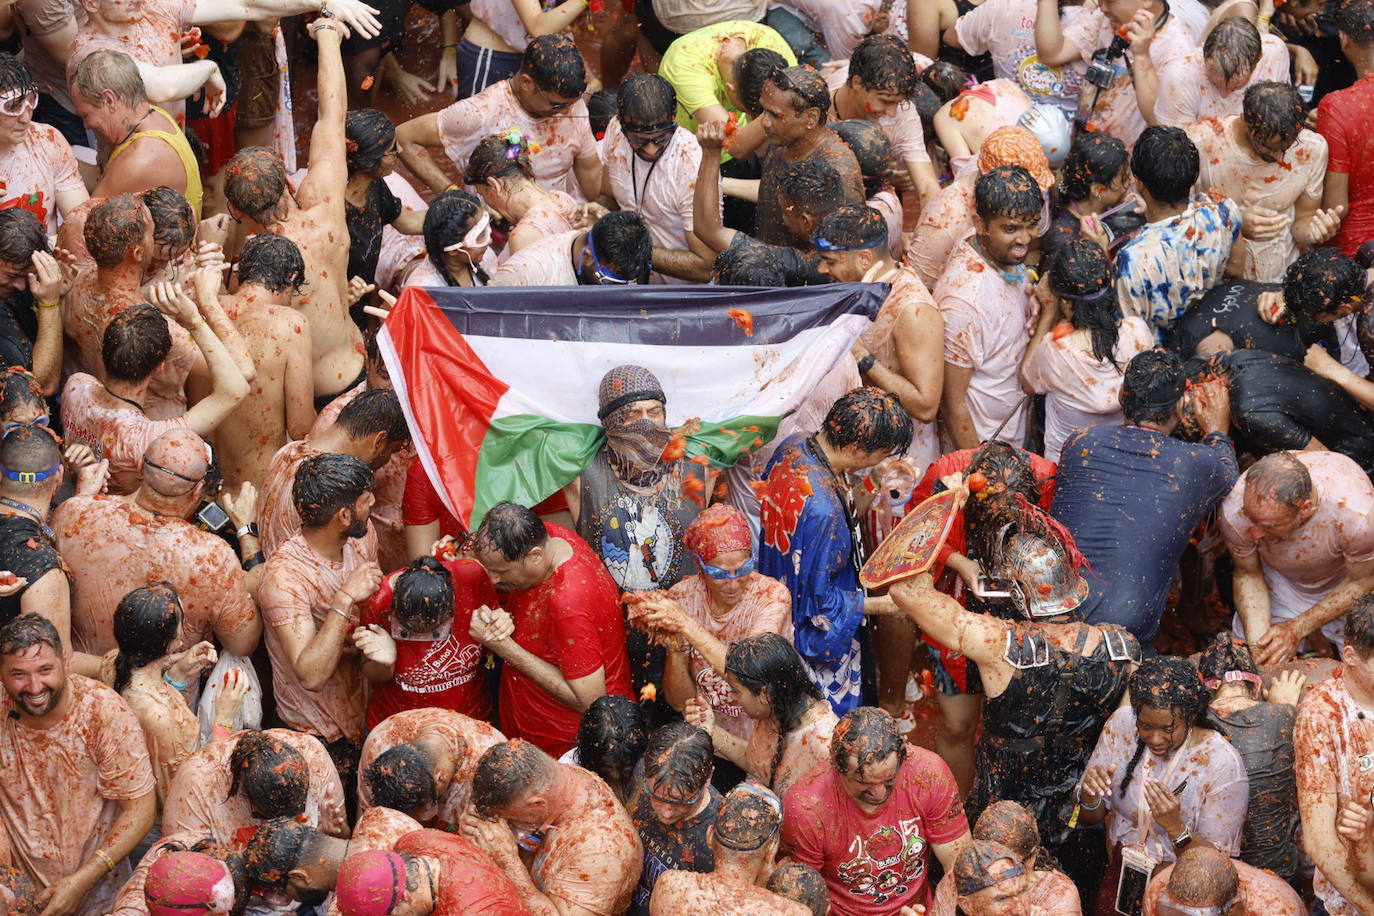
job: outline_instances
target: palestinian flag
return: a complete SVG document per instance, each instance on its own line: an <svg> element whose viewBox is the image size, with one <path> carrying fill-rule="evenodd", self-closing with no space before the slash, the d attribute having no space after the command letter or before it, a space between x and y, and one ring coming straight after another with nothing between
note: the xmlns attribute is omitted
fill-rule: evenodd
<svg viewBox="0 0 1374 916"><path fill-rule="evenodd" d="M477 524L490 506L505 499L532 507L578 477L605 440L597 415L597 387L605 372L620 364L639 364L656 373L666 393L669 426L676 427L698 418L701 426L687 437L687 454L708 456L716 466L725 466L772 439L782 418L796 407L849 348L880 308L888 287L871 283L782 289L657 286L550 288L406 288L379 335L380 349L404 409L421 463L451 512L469 526Z"/></svg>

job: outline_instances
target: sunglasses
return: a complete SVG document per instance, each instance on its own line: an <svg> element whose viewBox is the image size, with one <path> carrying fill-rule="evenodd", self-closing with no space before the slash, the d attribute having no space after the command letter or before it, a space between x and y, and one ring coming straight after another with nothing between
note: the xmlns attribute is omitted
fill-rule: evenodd
<svg viewBox="0 0 1374 916"><path fill-rule="evenodd" d="M18 94L0 97L0 113L9 116L19 116L35 109L38 101L38 93L34 88Z"/></svg>
<svg viewBox="0 0 1374 916"><path fill-rule="evenodd" d="M554 113L566 110L573 106L577 100L567 101L556 101L552 99L541 89L535 86L535 91L549 108L550 113Z"/></svg>
<svg viewBox="0 0 1374 916"><path fill-rule="evenodd" d="M732 580L747 577L755 571L756 564L755 558L751 557L734 572L710 565L698 558L698 562L701 569L709 578L718 581Z"/></svg>
<svg viewBox="0 0 1374 916"><path fill-rule="evenodd" d="M671 139L676 129L676 123L642 129L630 128L623 128L622 131L627 141L631 147L637 149L652 143L664 147Z"/></svg>

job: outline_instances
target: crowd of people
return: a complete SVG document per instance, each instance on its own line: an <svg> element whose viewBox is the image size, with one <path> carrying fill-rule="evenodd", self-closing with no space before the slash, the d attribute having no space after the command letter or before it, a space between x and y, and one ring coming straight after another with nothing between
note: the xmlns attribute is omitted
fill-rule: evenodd
<svg viewBox="0 0 1374 916"><path fill-rule="evenodd" d="M0 504L0 912L22 916L475 916L1071 916L1374 916L1374 303L1374 0L622 0L607 11L599 0L351 0L17 0L0 11ZM773 436L728 468L688 449L663 367L606 362L585 398L601 425L596 453L562 489L462 519L422 441L383 330L404 289L526 285L539 308L559 310L560 287L789 287L849 283L882 304ZM866 589L860 571L884 542L919 569ZM939 511L941 539L901 540ZM439 34L437 54L416 55L406 36ZM427 112L396 123L397 103Z"/></svg>

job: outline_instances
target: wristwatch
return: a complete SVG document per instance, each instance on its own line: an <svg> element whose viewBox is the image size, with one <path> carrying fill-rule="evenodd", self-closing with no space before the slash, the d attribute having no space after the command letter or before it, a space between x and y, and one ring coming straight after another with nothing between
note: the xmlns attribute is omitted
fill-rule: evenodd
<svg viewBox="0 0 1374 916"><path fill-rule="evenodd" d="M256 522L251 522L237 529L236 536L241 539L246 536L250 536L255 538L259 538L259 529Z"/></svg>
<svg viewBox="0 0 1374 916"><path fill-rule="evenodd" d="M1174 837L1172 841L1175 851L1179 851L1192 840L1191 832L1185 827L1182 832L1176 837Z"/></svg>
<svg viewBox="0 0 1374 916"><path fill-rule="evenodd" d="M876 363L877 359L874 354L870 353L857 361L857 365L858 371L862 374L868 373Z"/></svg>

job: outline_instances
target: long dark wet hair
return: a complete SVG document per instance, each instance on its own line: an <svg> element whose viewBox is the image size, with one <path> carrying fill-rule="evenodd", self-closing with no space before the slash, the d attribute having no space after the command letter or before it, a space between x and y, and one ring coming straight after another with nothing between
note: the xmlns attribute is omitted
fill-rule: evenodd
<svg viewBox="0 0 1374 916"><path fill-rule="evenodd" d="M815 701L824 699L809 676L796 649L788 640L776 633L761 633L733 643L726 652L725 671L735 677L750 692L768 699L778 731L777 743L766 781L768 787L772 788L783 756L788 735L800 726L802 718Z"/></svg>
<svg viewBox="0 0 1374 916"><path fill-rule="evenodd" d="M637 703L623 696L607 695L596 699L583 714L576 737L580 765L602 777L622 802L628 801L634 794L634 773L647 747L649 736L642 710Z"/></svg>
<svg viewBox="0 0 1374 916"><path fill-rule="evenodd" d="M975 452L967 468L967 474L982 473L991 484L1006 483L1006 490L999 492L986 491L968 500L964 508L965 538L969 557L989 567L998 555L997 537L1004 526L1020 519L1015 497L1018 493L1032 504L1038 504L1041 497L1041 485L1034 475L1030 454L1003 441L993 439L983 444Z"/></svg>
<svg viewBox="0 0 1374 916"><path fill-rule="evenodd" d="M1186 659L1173 656L1158 656L1144 661L1129 678L1130 702L1138 720L1140 711L1144 708L1169 711L1191 725L1205 727L1204 718L1210 696L1196 668ZM1119 791L1124 794L1133 779L1134 773L1146 747L1144 741L1137 737L1136 748L1124 772Z"/></svg>
<svg viewBox="0 0 1374 916"><path fill-rule="evenodd" d="M1049 272L1049 286L1056 294L1071 300L1070 322L1076 329L1089 330L1094 358L1100 361L1107 361L1115 368L1120 369L1114 353L1119 337L1119 327L1122 317L1115 290L1113 267L1105 252L1095 241L1076 239L1065 244L1055 256Z"/></svg>
<svg viewBox="0 0 1374 916"><path fill-rule="evenodd" d="M115 691L121 692L128 687L133 671L166 656L177 636L183 613L177 592L169 582L164 580L155 584L135 589L124 596L119 602L114 613L113 632L118 648L115 664Z"/></svg>

